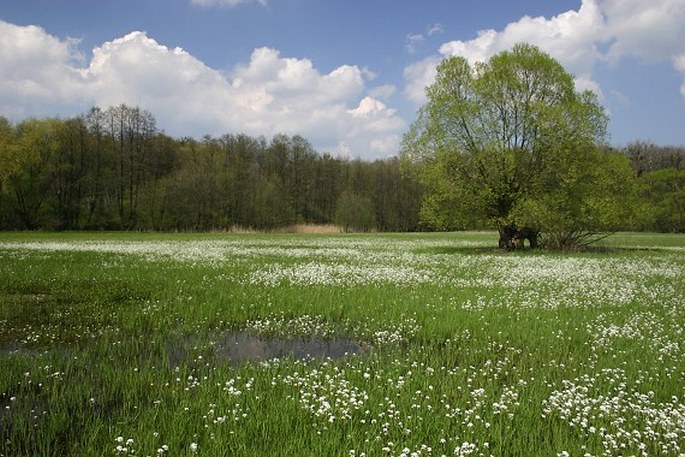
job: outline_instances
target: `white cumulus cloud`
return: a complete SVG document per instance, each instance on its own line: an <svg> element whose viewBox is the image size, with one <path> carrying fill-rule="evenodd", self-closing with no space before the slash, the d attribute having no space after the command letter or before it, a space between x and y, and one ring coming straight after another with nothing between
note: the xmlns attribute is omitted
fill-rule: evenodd
<svg viewBox="0 0 685 457"><path fill-rule="evenodd" d="M683 82L680 88L680 91L683 97L685 97L685 53L674 58L673 61L675 69L680 72L683 78Z"/></svg>
<svg viewBox="0 0 685 457"><path fill-rule="evenodd" d="M78 104L81 99L79 88L83 87L84 81L79 69L74 66L84 58L77 50L77 42L73 40L60 40L45 33L44 29L34 26L21 27L0 20L0 95L0 113L12 117L20 117L28 115L45 115L50 113L42 109L45 105L55 102Z"/></svg>
<svg viewBox="0 0 685 457"><path fill-rule="evenodd" d="M436 71L436 67L444 57L433 55L407 66L404 70L404 76L406 83L404 91L407 98L418 105L422 104L426 101L425 88L434 82Z"/></svg>
<svg viewBox="0 0 685 457"><path fill-rule="evenodd" d="M396 154L400 134L405 125L395 112L377 98L390 92L390 87L367 92L368 70L345 64L327 73L321 73L309 59L282 57L277 49L255 48L248 62L242 62L225 71L214 70L181 48L167 48L143 32L134 32L95 47L89 62L78 50L75 41L57 39L38 27L20 27L0 21L0 113L18 119L32 115L76 115L94 105L105 107L122 103L139 106L152 112L161 128L173 135L201 136L243 132L252 135L301 134L322 151L347 151L350 155L368 158Z"/></svg>
<svg viewBox="0 0 685 457"><path fill-rule="evenodd" d="M478 32L476 38L466 41L456 40L444 43L439 50L439 56L432 56L405 68L405 78L407 82L406 94L411 100L421 103L425 101L424 86L433 82L435 75L435 64L447 56L463 56L473 63L486 61L495 54L508 49L521 42L525 42L538 46L558 60L572 73L576 76L576 84L581 89L588 88L598 90L599 86L591 78L593 66L599 56L596 44L605 40L601 35L603 20L601 12L594 0L585 0L578 11L569 11L551 18L525 16L517 21L509 24L501 31L489 29Z"/></svg>
<svg viewBox="0 0 685 457"><path fill-rule="evenodd" d="M650 61L658 61L667 60L679 53L685 52L685 0L597 0L606 18L606 28L613 41L608 52L608 57L614 61L626 56L633 56Z"/></svg>
<svg viewBox="0 0 685 457"><path fill-rule="evenodd" d="M685 51L685 2L681 0L583 0L579 9L566 12L550 18L526 16L500 30L482 30L471 40L457 40L444 43L439 49L439 53L409 66L405 70L405 93L408 98L418 103L425 102L424 87L434 80L436 62L448 56L457 55L465 57L471 62L488 60L492 55L507 49L520 42L526 42L537 46L559 61L576 79L576 87L581 90L590 89L602 96L601 86L592 78L595 67L599 62L614 62L629 56L652 61L670 60Z"/></svg>

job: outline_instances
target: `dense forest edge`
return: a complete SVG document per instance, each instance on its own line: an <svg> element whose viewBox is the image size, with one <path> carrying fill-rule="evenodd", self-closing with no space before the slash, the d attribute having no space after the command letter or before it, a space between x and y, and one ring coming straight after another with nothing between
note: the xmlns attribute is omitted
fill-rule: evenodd
<svg viewBox="0 0 685 457"><path fill-rule="evenodd" d="M300 136L277 135L270 139L239 134L227 134L220 137L173 138L158 129L153 114L137 107L121 105L105 109L93 108L87 113L73 118L28 119L15 124L0 116L0 230L124 230L191 231L229 230L239 228L269 231L298 224L334 225L346 231L372 231L403 232L432 230L421 218L422 186L399 158L370 161L337 157L316 151L306 139ZM659 146L643 141L637 141L620 148L606 148L629 157L640 186L641 206L646 213L637 226L627 221L623 230L685 232L685 146ZM459 224L457 220L449 229L477 229L482 227Z"/></svg>

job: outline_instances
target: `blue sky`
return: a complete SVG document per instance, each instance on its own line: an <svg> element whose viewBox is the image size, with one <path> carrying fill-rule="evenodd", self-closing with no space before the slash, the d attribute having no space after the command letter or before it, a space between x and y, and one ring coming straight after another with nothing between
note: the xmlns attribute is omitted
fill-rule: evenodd
<svg viewBox="0 0 685 457"><path fill-rule="evenodd" d="M595 90L611 117L610 142L619 146L638 139L664 144L685 144L685 0L451 0L118 0L5 0L0 3L0 114L16 121L32 116L74 116L91 107L125 103L150 110L157 119L158 126L172 136L200 136L243 132L251 135L302 134L320 151L368 159L396 156L402 136L423 102L423 88L432 81L435 65L447 55L462 55L473 61L484 60L520 41L532 42L556 58L576 77L577 88Z"/></svg>

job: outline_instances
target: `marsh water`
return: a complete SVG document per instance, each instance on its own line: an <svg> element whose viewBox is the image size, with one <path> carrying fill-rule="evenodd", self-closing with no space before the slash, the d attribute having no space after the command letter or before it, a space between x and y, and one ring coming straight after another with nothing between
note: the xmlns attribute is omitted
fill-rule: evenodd
<svg viewBox="0 0 685 457"><path fill-rule="evenodd" d="M245 331L231 332L219 340L215 346L215 355L220 359L226 360L233 364L240 364L249 362L270 360L276 358L283 358L288 357L298 360L310 358L322 358L339 359L353 354L364 355L369 351L356 341L342 337L326 338L317 337L301 338L273 338L261 337L253 333Z"/></svg>
<svg viewBox="0 0 685 457"><path fill-rule="evenodd" d="M214 338L212 343L215 360L227 362L233 365L240 365L245 363L266 361L274 359L289 358L296 360L311 359L330 359L334 360L353 355L367 355L371 348L352 339L343 337L323 337L319 336L303 337L274 337L259 335L249 331L242 330L223 334ZM65 357L72 354L69 348L63 347L37 349L14 343L0 344L0 359L4 357L19 356L32 358L45 357L56 354ZM187 337L167 345L167 352L169 361L173 366L177 366L185 360L189 359L198 341L197 337ZM142 359L150 357L157 357L152 352L144 351L136 355Z"/></svg>

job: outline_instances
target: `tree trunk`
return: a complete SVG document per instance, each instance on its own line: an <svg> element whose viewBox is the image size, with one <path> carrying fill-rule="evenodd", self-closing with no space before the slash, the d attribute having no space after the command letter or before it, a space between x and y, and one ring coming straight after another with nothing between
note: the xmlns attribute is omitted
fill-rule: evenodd
<svg viewBox="0 0 685 457"><path fill-rule="evenodd" d="M529 227L525 227L519 228L515 225L511 224L498 229L499 235L499 248L507 250L517 250L524 247L524 240L528 240L530 248L534 249L539 247L538 239L539 235L539 231Z"/></svg>
<svg viewBox="0 0 685 457"><path fill-rule="evenodd" d="M499 242L498 244L500 249L512 250L513 245L515 236L517 232L516 226L512 225L509 225L498 228L499 236Z"/></svg>
<svg viewBox="0 0 685 457"><path fill-rule="evenodd" d="M539 237L539 231L528 227L524 227L521 231L521 235L522 239L527 239L529 243L531 249L535 249L539 247L538 239Z"/></svg>

